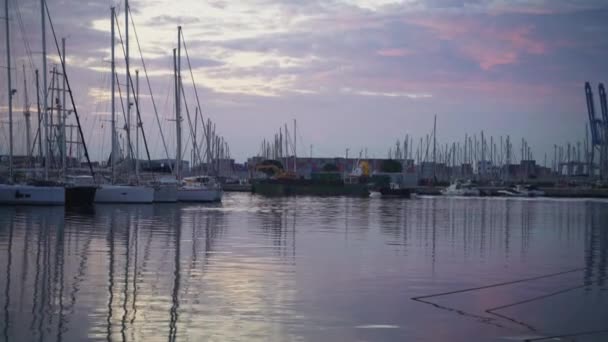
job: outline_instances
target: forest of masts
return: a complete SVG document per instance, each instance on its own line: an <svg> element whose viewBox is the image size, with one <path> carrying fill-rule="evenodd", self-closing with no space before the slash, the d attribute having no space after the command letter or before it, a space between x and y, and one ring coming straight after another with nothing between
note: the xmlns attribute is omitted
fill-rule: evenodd
<svg viewBox="0 0 608 342"><path fill-rule="evenodd" d="M34 55L27 37L18 2L17 1L14 15L18 20L18 32L24 47L28 64L18 68L15 62L11 63L11 70L22 70L23 88L13 85L11 91L11 99L18 93L22 100L24 132L10 135L19 141L24 141L28 168L32 168L44 164L46 169L61 170L64 175L67 167L78 167L84 156L83 148L85 144L79 122L75 122L76 107L66 72L67 62L66 57L65 38L61 39L61 49L53 28L51 32L55 44L57 60L61 61L60 65L52 64L48 72L45 64L42 73L34 66ZM190 110L180 75L175 75L175 88L180 88L188 125L187 143L180 154L190 157L192 169L205 169L209 172L218 174L222 160L230 158L230 148L224 138L216 133L216 125L209 119L204 120L184 36L180 29L179 39L184 49L192 85L189 90L194 93L196 104L193 116ZM139 98L139 70L135 70L135 81L132 74L123 74L127 79L126 85L119 82L118 72L115 73L115 85L124 123L121 128L125 133L123 141L123 153L118 152L127 160L140 160L139 143L143 139L145 157L143 163L151 161L141 116ZM145 95L149 95L162 141L166 158L172 159L168 150L150 81L133 20L131 15L130 25L133 29L147 87L147 91ZM117 14L113 13L120 45L124 58L128 60L128 44L123 39L118 22ZM37 113L32 121L30 91L35 91L34 107ZM51 17L45 2L41 1L44 7L42 18L50 21ZM133 94L132 100L124 99L121 85ZM136 112L134 126L130 117L132 111ZM28 76L30 74L35 74L35 82ZM131 135L135 129L134 140ZM28 90L28 83L33 83ZM130 8L126 6L130 14Z"/></svg>
<svg viewBox="0 0 608 342"><path fill-rule="evenodd" d="M444 165L448 167L470 166L471 170L476 173L487 171L493 167L502 168L506 165L518 164L522 161L534 161L543 166L548 167L555 173L563 173L566 164L587 165L590 161L590 147L588 135L585 141L573 143L568 142L562 145L554 145L553 156L548 156L546 152L541 164L536 159L529 142L523 138L515 144L510 136L488 136L482 131L478 134L465 134L462 141L454 141L450 143L438 143L437 138L436 121L433 129L430 133L416 140L411 135L406 134L403 140L397 140L393 146L388 149L387 159L410 161L417 165L421 165L431 163ZM263 139L257 156L267 159L281 160L295 154L295 135L290 132L286 123L271 139ZM360 158L367 158L367 153L359 153Z"/></svg>
<svg viewBox="0 0 608 342"><path fill-rule="evenodd" d="M415 142L413 137L406 135L402 141L398 140L388 151L387 158L399 160L411 160L417 165L428 163L442 164L452 168L463 165L470 165L476 173L477 167L485 162L486 166L502 167L506 165L517 164L522 161L537 161L527 140L522 138L516 150L510 136L487 137L482 130L479 134L465 135L462 141L447 143L434 143L433 135L429 134ZM562 145L554 145L554 154L549 157L545 152L542 166L549 167L555 172L562 172L565 164L573 163L579 165L585 165L589 163L589 148L587 143L578 141L574 144L569 142Z"/></svg>
<svg viewBox="0 0 608 342"><path fill-rule="evenodd" d="M258 155L264 159L285 160L285 167L289 169L288 161L289 155L293 156L294 164L297 157L296 149L297 147L297 123L294 118L293 125L293 132L289 131L287 123L284 124L284 127L279 127L279 132L275 134L271 140L263 139Z"/></svg>
<svg viewBox="0 0 608 342"><path fill-rule="evenodd" d="M402 142L397 140L394 146L388 149L388 159L405 160L412 160L417 166L425 163L442 164L448 167L456 167L470 164L472 171L478 173L487 171L492 167L502 168L506 165L518 164L524 161L533 161L537 162L528 141L522 137L518 149L514 151L514 145L509 135L496 137L488 136L482 130L479 135L475 134L471 135L465 133L464 140L447 143L438 143L437 138L436 117L433 131L424 138L420 137L414 153L414 138L407 134ZM545 152L542 166L549 167L556 173L564 173L564 168L573 169L569 165L576 164L582 172L581 166L590 164L591 147L587 130L586 138L584 142L579 141L574 144L569 142L562 145L554 145L554 151L551 161L551 165L548 164L548 156Z"/></svg>

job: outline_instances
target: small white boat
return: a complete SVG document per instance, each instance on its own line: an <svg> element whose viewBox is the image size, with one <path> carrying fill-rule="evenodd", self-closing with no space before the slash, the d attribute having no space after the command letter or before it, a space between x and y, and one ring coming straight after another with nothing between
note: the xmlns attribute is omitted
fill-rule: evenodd
<svg viewBox="0 0 608 342"><path fill-rule="evenodd" d="M441 194L445 196L480 196L480 190L472 185L470 182L463 182L457 181L453 183L447 188L441 190Z"/></svg>
<svg viewBox="0 0 608 342"><path fill-rule="evenodd" d="M510 197L540 197L545 195L544 191L538 189L533 186L529 185L517 185L508 189L503 190L499 190L498 193L503 196Z"/></svg>
<svg viewBox="0 0 608 342"><path fill-rule="evenodd" d="M32 185L10 184L0 184L0 204L17 205L65 205L65 189L61 186L42 186Z"/></svg>
<svg viewBox="0 0 608 342"><path fill-rule="evenodd" d="M95 203L152 203L154 198L154 190L152 187L142 186L114 185L103 185L98 188L95 197Z"/></svg>
<svg viewBox="0 0 608 342"><path fill-rule="evenodd" d="M182 186L178 190L178 201L183 202L220 202L223 195L223 191L219 183L210 177L208 176L196 176L194 177L190 177L184 178Z"/></svg>
<svg viewBox="0 0 608 342"><path fill-rule="evenodd" d="M154 193L154 203L172 203L177 202L178 198L178 182L173 178L161 178L158 182L153 183Z"/></svg>

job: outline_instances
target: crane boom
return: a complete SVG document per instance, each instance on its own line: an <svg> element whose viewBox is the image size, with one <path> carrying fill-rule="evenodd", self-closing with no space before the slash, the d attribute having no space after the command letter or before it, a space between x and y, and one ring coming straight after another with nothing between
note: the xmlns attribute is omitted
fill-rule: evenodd
<svg viewBox="0 0 608 342"><path fill-rule="evenodd" d="M597 126L598 122L595 116L595 107L592 90L589 82L585 82L585 89L587 105L592 142L593 145L597 145L601 144L601 141Z"/></svg>
<svg viewBox="0 0 608 342"><path fill-rule="evenodd" d="M605 89L603 83L599 83L599 88L600 104L603 123L604 125L608 125L608 110L606 94Z"/></svg>

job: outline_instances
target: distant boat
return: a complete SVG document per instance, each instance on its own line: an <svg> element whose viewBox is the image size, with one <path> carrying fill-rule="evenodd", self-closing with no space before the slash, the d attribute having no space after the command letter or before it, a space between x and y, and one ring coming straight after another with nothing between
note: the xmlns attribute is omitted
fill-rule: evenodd
<svg viewBox="0 0 608 342"><path fill-rule="evenodd" d="M196 176L192 177L187 177L183 179L183 183L177 192L178 201L183 202L220 202L223 195L221 185L212 178L208 176Z"/></svg>
<svg viewBox="0 0 608 342"><path fill-rule="evenodd" d="M445 196L480 196L480 190L474 186L471 182L464 182L456 181L446 188L441 190L441 194Z"/></svg>
<svg viewBox="0 0 608 342"><path fill-rule="evenodd" d="M499 190L498 193L503 196L510 197L540 197L545 195L545 192L531 185L516 185L516 186L503 190Z"/></svg>

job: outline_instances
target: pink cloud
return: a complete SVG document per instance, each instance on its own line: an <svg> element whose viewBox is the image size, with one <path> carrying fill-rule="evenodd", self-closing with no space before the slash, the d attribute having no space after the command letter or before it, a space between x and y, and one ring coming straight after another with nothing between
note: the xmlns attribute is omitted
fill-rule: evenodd
<svg viewBox="0 0 608 342"><path fill-rule="evenodd" d="M532 26L527 26L523 27L519 27L509 31L496 31L490 34L504 41L511 43L512 46L518 49L522 50L531 54L543 54L546 50L546 46L544 42L536 40L534 40L531 36L534 29Z"/></svg>
<svg viewBox="0 0 608 342"><path fill-rule="evenodd" d="M523 26L502 28L463 16L456 17L436 16L434 17L422 17L407 19L406 22L425 28L431 31L443 40L456 41L460 52L465 56L477 62L482 70L489 70L498 65L516 64L521 56L527 54L545 54L548 49L546 43L533 37L534 26Z"/></svg>
<svg viewBox="0 0 608 342"><path fill-rule="evenodd" d="M496 66L503 65L513 64L517 62L518 58L517 52L509 51L503 51L488 49L483 46L477 45L471 45L464 48L464 52L470 57L474 59L478 62L480 67L484 70L489 70Z"/></svg>
<svg viewBox="0 0 608 342"><path fill-rule="evenodd" d="M401 57L411 55L413 54L413 52L409 50L401 48L389 48L385 49L377 50L376 54L377 54L384 57Z"/></svg>

